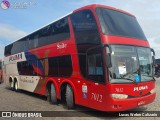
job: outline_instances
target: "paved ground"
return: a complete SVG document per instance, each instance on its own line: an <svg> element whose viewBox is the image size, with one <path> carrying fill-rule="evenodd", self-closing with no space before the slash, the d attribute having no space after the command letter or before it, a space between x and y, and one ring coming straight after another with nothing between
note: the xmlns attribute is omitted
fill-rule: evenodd
<svg viewBox="0 0 160 120"><path fill-rule="evenodd" d="M65 105L60 104L56 105L52 105L47 102L45 97L38 95L33 94L25 91L15 92L6 87L4 83L2 84L0 84L0 111L68 111ZM121 119L130 120L134 120L135 119L135 117L121 117L111 118L99 117L97 113L97 115L92 113L85 112L85 110L89 110L88 108L77 106L75 110L72 110L71 112L73 111L73 114L75 114L74 112L80 110L84 112L76 112L77 116L85 116L87 117L59 117L45 118L41 118L42 120L49 119L55 120L56 119L62 119L67 120L65 119L72 120L82 120L87 119L91 120L96 119L112 119L123 120ZM150 104L133 110L134 111L160 111L160 79L156 79L156 90L157 94L156 99L153 103ZM151 119L151 117L136 117L136 118L142 120ZM156 117L152 117L152 119L160 119L160 118ZM64 112L61 112L62 116L63 116ZM31 119L29 118L22 118L25 119ZM5 118L0 118L1 119L7 119ZM17 118L13 118L16 120L17 120ZM37 118L38 120L40 119L38 118ZM103 112L102 114L104 114ZM18 119L20 119L19 117ZM36 119L35 117L34 119Z"/></svg>

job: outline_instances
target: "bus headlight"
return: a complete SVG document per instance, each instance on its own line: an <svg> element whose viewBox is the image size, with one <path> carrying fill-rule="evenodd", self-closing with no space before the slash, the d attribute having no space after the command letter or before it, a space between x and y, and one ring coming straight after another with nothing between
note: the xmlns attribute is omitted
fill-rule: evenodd
<svg viewBox="0 0 160 120"><path fill-rule="evenodd" d="M117 99L127 99L128 97L128 95L124 94L111 94L111 97Z"/></svg>
<svg viewBox="0 0 160 120"><path fill-rule="evenodd" d="M155 89L155 88L151 90L150 93L152 94L156 92Z"/></svg>

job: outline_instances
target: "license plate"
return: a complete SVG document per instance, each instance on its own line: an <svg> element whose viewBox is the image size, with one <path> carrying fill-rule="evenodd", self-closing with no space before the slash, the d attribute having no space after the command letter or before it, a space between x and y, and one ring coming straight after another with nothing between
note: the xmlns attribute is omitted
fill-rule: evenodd
<svg viewBox="0 0 160 120"><path fill-rule="evenodd" d="M145 104L145 101L138 101L138 104L136 105L140 106Z"/></svg>

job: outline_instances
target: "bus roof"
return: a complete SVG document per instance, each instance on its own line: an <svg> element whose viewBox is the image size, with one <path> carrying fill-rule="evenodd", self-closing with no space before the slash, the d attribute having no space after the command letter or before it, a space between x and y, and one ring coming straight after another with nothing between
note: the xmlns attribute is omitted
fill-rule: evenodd
<svg viewBox="0 0 160 120"><path fill-rule="evenodd" d="M127 14L131 16L132 16L136 17L130 13L123 10L119 9L109 6L98 4L90 4L92 5L88 5L77 9L72 12L76 12L84 9L94 9L98 7L105 8L117 11Z"/></svg>

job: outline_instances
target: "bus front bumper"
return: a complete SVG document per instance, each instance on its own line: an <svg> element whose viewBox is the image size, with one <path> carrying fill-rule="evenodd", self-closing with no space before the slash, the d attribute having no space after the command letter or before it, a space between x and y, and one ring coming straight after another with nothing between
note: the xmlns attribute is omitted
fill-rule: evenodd
<svg viewBox="0 0 160 120"><path fill-rule="evenodd" d="M146 96L135 98L130 98L121 100L117 99L112 99L112 104L110 104L109 110L106 111L123 111L136 108L141 106L146 105L153 102L156 96L156 93L154 93Z"/></svg>

